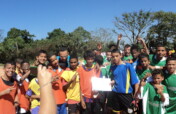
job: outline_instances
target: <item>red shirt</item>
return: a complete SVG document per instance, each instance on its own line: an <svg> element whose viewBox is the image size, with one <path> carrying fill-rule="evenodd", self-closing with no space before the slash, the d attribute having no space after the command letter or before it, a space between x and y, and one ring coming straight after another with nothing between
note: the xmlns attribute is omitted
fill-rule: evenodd
<svg viewBox="0 0 176 114"><path fill-rule="evenodd" d="M1 92L11 87L12 87L16 88L14 89L9 93L11 94L6 94L2 96L0 96L0 113L3 114L15 114L16 113L14 103L15 97L17 92L17 88L18 88L17 84L14 80L14 84L12 86L6 85L3 81L1 77L0 79L0 92Z"/></svg>
<svg viewBox="0 0 176 114"><path fill-rule="evenodd" d="M59 70L53 71L55 70L50 70L49 68L49 72L53 73L52 74L52 77L58 76L60 78L56 81L52 82L52 85L54 96L56 103L57 104L64 104L66 101L66 95L64 91L63 92L63 87L61 77L60 77L64 70L63 70L59 72Z"/></svg>
<svg viewBox="0 0 176 114"><path fill-rule="evenodd" d="M18 94L20 107L25 109L27 112L29 109L30 103L28 99L25 95L26 95L26 91L28 90L29 82L28 82L25 80L23 81L21 86L19 86L19 90ZM19 76L22 76L22 74L19 74Z"/></svg>
<svg viewBox="0 0 176 114"><path fill-rule="evenodd" d="M94 77L100 77L100 70L99 72L95 71L97 70L93 68L89 69L86 69L85 66L81 66L80 68L79 66L78 72L80 77L80 81L81 91L84 96L88 98L93 98L92 87L91 78Z"/></svg>

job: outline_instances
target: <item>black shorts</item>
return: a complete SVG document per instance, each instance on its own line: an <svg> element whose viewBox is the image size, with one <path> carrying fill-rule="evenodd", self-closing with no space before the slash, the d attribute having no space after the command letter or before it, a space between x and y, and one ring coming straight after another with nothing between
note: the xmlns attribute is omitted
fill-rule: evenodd
<svg viewBox="0 0 176 114"><path fill-rule="evenodd" d="M80 107L80 103L76 103L78 104L68 104L68 109L69 113L77 113L75 112L80 111L81 105Z"/></svg>
<svg viewBox="0 0 176 114"><path fill-rule="evenodd" d="M113 99L112 97L113 101L112 99L113 108L112 106L114 112L123 111L127 111L127 110L130 106L130 105L133 100L132 94L126 94L120 93L112 92L112 95Z"/></svg>

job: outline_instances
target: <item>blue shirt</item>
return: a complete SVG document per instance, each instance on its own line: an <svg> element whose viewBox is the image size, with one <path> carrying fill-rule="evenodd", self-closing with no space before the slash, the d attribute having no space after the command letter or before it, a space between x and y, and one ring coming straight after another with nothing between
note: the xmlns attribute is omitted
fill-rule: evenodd
<svg viewBox="0 0 176 114"><path fill-rule="evenodd" d="M133 91L133 87L131 87L139 82L139 81L137 77L136 73L133 67L130 63L124 63L126 64L115 65L111 67L111 71L113 76L113 79L115 82L112 92L113 91L117 93L124 93L126 94L134 92Z"/></svg>
<svg viewBox="0 0 176 114"><path fill-rule="evenodd" d="M66 62L62 62L60 59L60 56L57 56L58 62L59 60L59 65L62 66L62 65L66 67L70 67L69 60L70 62L70 56L68 54Z"/></svg>
<svg viewBox="0 0 176 114"><path fill-rule="evenodd" d="M139 59L138 59L132 63L133 68L136 70L136 68L139 63Z"/></svg>

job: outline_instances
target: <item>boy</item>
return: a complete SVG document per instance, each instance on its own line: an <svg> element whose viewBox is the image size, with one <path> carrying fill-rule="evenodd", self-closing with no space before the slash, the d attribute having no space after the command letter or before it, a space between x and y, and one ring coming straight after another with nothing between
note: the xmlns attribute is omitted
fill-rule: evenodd
<svg viewBox="0 0 176 114"><path fill-rule="evenodd" d="M95 58L95 54L91 51L86 51L84 54L84 59L86 60L86 64L80 67L79 67L78 71L80 78L80 84L82 96L82 100L81 104L83 108L82 113L85 114L93 114L100 113L102 111L102 107L98 104L99 102L97 98L93 98L94 94L96 94L92 91L92 87L91 78L95 76L96 77L100 77L100 71L96 72L98 71L94 68L94 64L93 63Z"/></svg>
<svg viewBox="0 0 176 114"><path fill-rule="evenodd" d="M16 74L21 73L21 63L24 61L22 59L18 58L15 60L16 66L16 72L15 70Z"/></svg>
<svg viewBox="0 0 176 114"><path fill-rule="evenodd" d="M102 77L107 78L109 78L109 72L105 65L103 65L103 57L101 55L97 55L95 58L95 62L98 63L99 66L102 74L101 73Z"/></svg>
<svg viewBox="0 0 176 114"><path fill-rule="evenodd" d="M28 99L25 95L26 95L26 91L28 90L29 82L28 77L30 74L30 66L29 62L23 61L21 64L21 73L18 73L18 74L16 78L17 81L19 85L19 89L18 93L19 103L20 110L19 111L20 114L25 114L29 113L29 105L30 103Z"/></svg>
<svg viewBox="0 0 176 114"><path fill-rule="evenodd" d="M133 57L132 57L130 52L131 48L132 47L128 44L126 44L124 48L124 57L121 59L125 62L132 63L132 61Z"/></svg>
<svg viewBox="0 0 176 114"><path fill-rule="evenodd" d="M164 78L163 74L161 70L157 69L152 72L152 76L153 80L151 83L146 83L144 82L146 81L142 80L140 85L141 87L141 96L143 99L143 113L146 114L155 114L153 113L160 114L164 114L166 113L165 108L169 103L169 96L168 94L165 86L160 83L164 80Z"/></svg>
<svg viewBox="0 0 176 114"><path fill-rule="evenodd" d="M13 80L12 76L15 72L15 64L10 62L6 62L8 63L5 63L4 68L4 73L0 78L0 113L5 114L15 114L16 112L15 107L14 105L18 104L18 101L16 101L17 89L18 88L17 83Z"/></svg>
<svg viewBox="0 0 176 114"><path fill-rule="evenodd" d="M151 70L149 68L150 63L149 56L149 55L145 53L141 53L139 57L139 63L136 70L137 75L139 79L139 80L146 79L149 81L152 81L149 79L152 79L147 76L151 76Z"/></svg>
<svg viewBox="0 0 176 114"><path fill-rule="evenodd" d="M66 68L67 67L69 67L69 62L70 58L68 49L67 48L67 47L62 46L58 52L58 54L57 58L59 62L59 65Z"/></svg>
<svg viewBox="0 0 176 114"><path fill-rule="evenodd" d="M122 57L120 51L119 51L115 49L115 50L112 51L112 60L114 64L115 65L111 67L111 71L113 76L112 79L112 84L114 84L114 86L112 90L113 108L113 112L119 114L123 111L127 111L127 110L130 106L130 105L133 100L133 95L132 97L133 89L133 85L135 89L134 95L135 97L138 89L138 80L134 69L131 64L127 63L124 63L121 59Z"/></svg>
<svg viewBox="0 0 176 114"><path fill-rule="evenodd" d="M28 89L26 93L26 97L30 99L31 99L31 107L30 105L31 110L31 114L38 114L40 106L40 91L39 90L40 88L37 77L35 78L33 78L30 82L30 83L28 87Z"/></svg>
<svg viewBox="0 0 176 114"><path fill-rule="evenodd" d="M40 50L36 55L36 61L34 63L35 66L38 66L39 64L46 65L47 57L47 52L44 50Z"/></svg>
<svg viewBox="0 0 176 114"><path fill-rule="evenodd" d="M63 90L63 86L61 77L62 73L68 68L63 67L65 68L59 66L59 63L56 55L52 53L51 52L48 56L48 60L50 65L51 65L52 68L47 70L49 70L49 71L52 75L53 80L52 84L52 88L53 90L54 96L57 106L57 114L67 114L66 105L66 96L64 91Z"/></svg>
<svg viewBox="0 0 176 114"><path fill-rule="evenodd" d="M163 67L164 67L166 63L166 58L167 60L166 55L166 49L162 44L158 44L156 48L156 54L154 55L149 55L150 60L150 64L149 68L152 70L157 69L163 69Z"/></svg>
<svg viewBox="0 0 176 114"><path fill-rule="evenodd" d="M166 67L167 71L165 73L165 80L163 81L163 85L164 84L166 85L169 96L169 101L170 103L166 108L168 114L172 114L176 113L176 109L175 111L176 107L176 82L175 84L176 80L176 58L174 57L169 57L166 62Z"/></svg>
<svg viewBox="0 0 176 114"><path fill-rule="evenodd" d="M136 70L136 66L139 64L138 57L140 55L141 51L139 47L137 46L139 45L132 45L131 50L132 57L133 57L132 61L133 61L132 65L135 70Z"/></svg>
<svg viewBox="0 0 176 114"><path fill-rule="evenodd" d="M64 84L63 88L66 92L67 98L68 108L69 114L79 114L80 112L80 102L81 100L80 95L81 95L80 91L79 76L77 72L78 60L77 56L73 55L71 55L70 58L70 69L68 70L66 70L62 73L61 77L63 78L63 82Z"/></svg>

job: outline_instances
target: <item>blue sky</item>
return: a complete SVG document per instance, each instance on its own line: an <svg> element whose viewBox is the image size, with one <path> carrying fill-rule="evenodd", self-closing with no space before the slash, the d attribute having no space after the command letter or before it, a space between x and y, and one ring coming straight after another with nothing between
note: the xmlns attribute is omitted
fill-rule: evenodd
<svg viewBox="0 0 176 114"><path fill-rule="evenodd" d="M119 17L124 13L132 12L134 11L138 11L142 9L146 11L159 11L159 10L176 12L175 3L176 5L176 0L0 0L0 29L3 30L3 36L5 37L10 28L15 27L19 29L25 29L36 36L34 39L46 38L48 32L50 32L56 28L60 28L66 32L71 32L79 26L83 26L86 30L91 31L95 30L99 28L108 28L113 29L114 27L113 21L115 16Z"/></svg>

